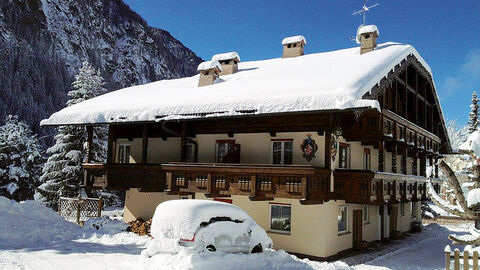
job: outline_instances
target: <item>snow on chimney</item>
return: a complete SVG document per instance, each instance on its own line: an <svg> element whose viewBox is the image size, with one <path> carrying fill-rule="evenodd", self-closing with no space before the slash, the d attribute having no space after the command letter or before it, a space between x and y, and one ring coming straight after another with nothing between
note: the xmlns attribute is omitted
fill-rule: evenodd
<svg viewBox="0 0 480 270"><path fill-rule="evenodd" d="M207 61L200 63L197 69L198 70L200 74L199 78L198 87L206 86L209 85L213 85L215 81L219 76L220 72L222 71L222 67L218 61Z"/></svg>
<svg viewBox="0 0 480 270"><path fill-rule="evenodd" d="M358 28L357 33L356 40L358 44L361 44L360 53L361 54L367 53L373 51L376 46L377 46L376 39L379 35L379 31L376 25L362 25Z"/></svg>
<svg viewBox="0 0 480 270"><path fill-rule="evenodd" d="M304 47L306 44L306 40L304 36L300 35L296 36L295 36L284 38L282 42L283 46L283 51L282 58L286 58L295 57L299 56L304 55Z"/></svg>
<svg viewBox="0 0 480 270"><path fill-rule="evenodd" d="M236 73L238 70L238 63L240 62L240 58L237 52L228 52L230 53L226 53L218 54L214 55L211 60L214 61L218 61L221 65L221 70L222 68L220 75L226 75Z"/></svg>

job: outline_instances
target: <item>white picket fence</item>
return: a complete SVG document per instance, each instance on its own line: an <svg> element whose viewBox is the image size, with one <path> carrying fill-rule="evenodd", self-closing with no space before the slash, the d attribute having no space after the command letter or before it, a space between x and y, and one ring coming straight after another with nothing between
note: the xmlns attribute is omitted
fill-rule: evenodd
<svg viewBox="0 0 480 270"><path fill-rule="evenodd" d="M471 269L475 270L479 270L479 251L472 251L465 250L461 253L459 249L456 249L452 252L451 248L448 244L445 248L445 270L467 270Z"/></svg>

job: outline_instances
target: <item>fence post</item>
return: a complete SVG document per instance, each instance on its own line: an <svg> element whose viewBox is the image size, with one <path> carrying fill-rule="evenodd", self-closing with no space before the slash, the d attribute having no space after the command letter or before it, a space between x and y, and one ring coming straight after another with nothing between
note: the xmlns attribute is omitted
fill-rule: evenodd
<svg viewBox="0 0 480 270"><path fill-rule="evenodd" d="M479 268L478 269L478 264L479 256L478 251L474 251L473 254L473 259L472 257L473 265L473 270L478 270Z"/></svg>
<svg viewBox="0 0 480 270"><path fill-rule="evenodd" d="M101 212L103 205L103 199L100 195L99 199L98 208L97 217L101 217Z"/></svg>
<svg viewBox="0 0 480 270"><path fill-rule="evenodd" d="M451 269L450 266L451 247L448 245L447 244L444 250L445 254L445 268L446 270L450 270Z"/></svg>
<svg viewBox="0 0 480 270"><path fill-rule="evenodd" d="M463 252L463 269L465 270L469 270L469 251L465 250Z"/></svg>
<svg viewBox="0 0 480 270"><path fill-rule="evenodd" d="M75 199L74 202L76 202L76 223L79 224L80 224L80 201L79 199Z"/></svg>
<svg viewBox="0 0 480 270"><path fill-rule="evenodd" d="M460 253L459 249L455 249L454 252L454 270L460 270Z"/></svg>
<svg viewBox="0 0 480 270"><path fill-rule="evenodd" d="M57 204L58 209L58 213L61 217L61 197L59 197L58 202L58 206Z"/></svg>

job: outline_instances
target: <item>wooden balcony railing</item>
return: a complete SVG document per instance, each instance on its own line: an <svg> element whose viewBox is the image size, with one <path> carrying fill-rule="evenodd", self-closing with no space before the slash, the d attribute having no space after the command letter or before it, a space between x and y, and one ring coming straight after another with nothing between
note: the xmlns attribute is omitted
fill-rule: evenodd
<svg viewBox="0 0 480 270"><path fill-rule="evenodd" d="M335 185L334 192L336 200L344 200L348 203L367 204L377 204L394 203L419 200L426 200L426 178L417 176L398 174L378 172L367 170L339 170L334 171L334 181Z"/></svg>
<svg viewBox="0 0 480 270"><path fill-rule="evenodd" d="M162 165L166 173L167 185L167 191L171 194L178 194L198 192L202 192L208 197L219 197L235 195L244 195L249 196L251 200L271 200L275 198L285 198L298 199L305 204L321 203L329 199L330 187L330 172L327 170L310 166L253 164L223 164L201 163L170 163Z"/></svg>
<svg viewBox="0 0 480 270"><path fill-rule="evenodd" d="M161 165L124 164L93 164L83 164L83 168L85 169L85 186L88 186L96 188L104 188L114 190L126 190L130 188L138 188L142 191L161 192L165 190L166 185L165 178L165 174L162 169Z"/></svg>

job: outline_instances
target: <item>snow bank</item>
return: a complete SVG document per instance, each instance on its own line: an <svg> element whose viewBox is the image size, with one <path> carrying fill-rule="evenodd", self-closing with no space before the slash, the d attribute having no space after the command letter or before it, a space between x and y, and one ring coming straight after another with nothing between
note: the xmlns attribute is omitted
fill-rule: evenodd
<svg viewBox="0 0 480 270"><path fill-rule="evenodd" d="M239 62L240 60L241 62L239 54L236 52L228 52L230 53L226 53L218 54L214 55L211 60L214 61L230 60L233 59L237 58Z"/></svg>
<svg viewBox="0 0 480 270"><path fill-rule="evenodd" d="M49 242L70 239L72 235L76 235L80 229L77 225L66 221L55 212L41 204L34 201L27 201L20 203L8 199L4 197L0 197L0 246L4 245L13 246L21 246L29 243L38 242Z"/></svg>
<svg viewBox="0 0 480 270"><path fill-rule="evenodd" d="M291 43L295 43L303 41L306 45L306 40L304 36L300 35L296 36L295 36L284 38L282 41L282 45L291 44Z"/></svg>
<svg viewBox="0 0 480 270"><path fill-rule="evenodd" d="M192 239L196 230L202 222L209 222L212 217L229 217L233 220L237 219L243 221L251 218L240 208L231 204L221 202L205 200L171 200L162 203L157 206L155 213L152 219L151 234L154 238L161 238L165 237L171 239L177 240L182 239Z"/></svg>
<svg viewBox="0 0 480 270"><path fill-rule="evenodd" d="M222 69L220 64L217 60L214 60L210 61L206 61L199 64L197 70L198 71L211 70L209 69L217 68L221 71Z"/></svg>
<svg viewBox="0 0 480 270"><path fill-rule="evenodd" d="M236 116L247 113L260 114L365 108L380 109L378 101L362 99L362 96L378 83L398 64L410 55L414 55L431 74L430 67L412 46L398 43L386 43L379 46L372 52L360 56L359 47L329 52L310 54L295 58L275 59L239 63L239 72L223 77L221 82L198 89L198 75L187 78L171 80L164 80L114 91L65 108L42 121L41 125L51 125L151 121L172 120L191 118Z"/></svg>
<svg viewBox="0 0 480 270"><path fill-rule="evenodd" d="M230 254L218 252L213 253L209 252L199 253L184 249L176 254L160 254L149 258L145 258L144 263L145 268L150 269L193 269L200 270L223 269L235 270L256 269L273 269L320 270L351 270L352 268L341 262L330 263L322 262L314 262L307 259L302 260L281 250L277 251L267 250L263 253L249 254Z"/></svg>
<svg viewBox="0 0 480 270"><path fill-rule="evenodd" d="M127 230L128 224L127 224L120 220L116 219L112 219L106 216L102 217L96 218L91 218L86 221L83 226L83 227L92 231L97 231L103 233L109 234L113 234L123 232Z"/></svg>

